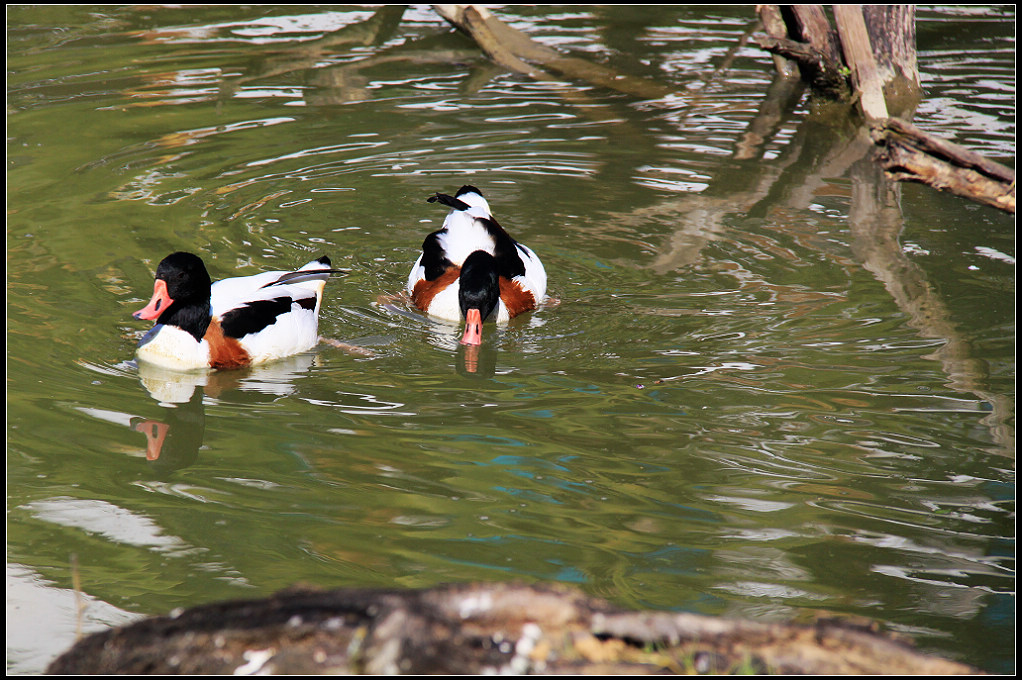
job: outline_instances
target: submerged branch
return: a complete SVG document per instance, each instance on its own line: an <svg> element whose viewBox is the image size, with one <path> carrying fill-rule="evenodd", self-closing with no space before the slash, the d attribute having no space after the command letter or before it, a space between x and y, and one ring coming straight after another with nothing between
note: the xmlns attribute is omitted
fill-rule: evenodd
<svg viewBox="0 0 1022 680"><path fill-rule="evenodd" d="M503 22L483 7L475 5L433 5L434 10L455 27L473 39L495 63L538 80L556 80L547 69L557 72L570 78L584 81L645 99L658 99L671 94L672 90L665 85L640 77L623 74L615 70L578 58L568 57L531 39L527 35Z"/></svg>
<svg viewBox="0 0 1022 680"><path fill-rule="evenodd" d="M936 188L1015 214L1015 171L956 144L927 133L897 117L876 122L871 131L872 137L878 148L877 160L893 179L923 183Z"/></svg>

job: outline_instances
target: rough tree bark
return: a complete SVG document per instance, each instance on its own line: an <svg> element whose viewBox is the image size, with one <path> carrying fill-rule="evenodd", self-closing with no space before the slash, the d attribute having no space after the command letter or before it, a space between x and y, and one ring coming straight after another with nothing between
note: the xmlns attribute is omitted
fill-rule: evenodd
<svg viewBox="0 0 1022 680"><path fill-rule="evenodd" d="M848 83L842 72L843 64L835 37L821 6L812 5L779 6L771 5L762 5L757 8L767 34L754 38L761 48L792 61L797 65L801 78L811 85L814 91L834 99L847 99L851 94Z"/></svg>
<svg viewBox="0 0 1022 680"><path fill-rule="evenodd" d="M914 5L878 6L836 5L833 10L836 28L832 27L823 7L818 5L777 6L760 5L758 11L767 33L757 37L756 42L764 49L776 55L784 55L798 63L803 77L819 95L830 99L858 101L864 94L867 98L867 116L881 117L877 89L882 90L888 100L897 92L905 101L887 101L887 106L900 115L911 109L920 94L915 54ZM781 25L773 18L778 14L784 19Z"/></svg>
<svg viewBox="0 0 1022 680"><path fill-rule="evenodd" d="M806 625L755 622L667 612L629 612L564 587L503 584L469 584L420 590L345 589L326 591L296 589L264 599L211 604L101 632L84 638L47 668L50 674L446 674L670 674L750 672L796 674L967 674L976 669L922 654L903 643L869 629L828 620Z"/></svg>
<svg viewBox="0 0 1022 680"><path fill-rule="evenodd" d="M1012 170L958 145L929 134L898 118L889 118L875 123L871 129L872 138L879 148L877 159L892 179L923 183L1011 213L1015 213L1015 176Z"/></svg>
<svg viewBox="0 0 1022 680"><path fill-rule="evenodd" d="M853 89L859 95L859 105L867 121L885 120L888 116L883 90L883 81L877 63L861 7L843 4L834 6L834 16L844 60L850 71L850 77Z"/></svg>

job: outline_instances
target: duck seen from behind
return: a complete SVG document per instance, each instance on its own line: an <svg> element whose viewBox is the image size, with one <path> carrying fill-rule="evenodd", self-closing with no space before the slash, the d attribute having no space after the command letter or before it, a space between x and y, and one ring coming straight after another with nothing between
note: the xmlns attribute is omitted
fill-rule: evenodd
<svg viewBox="0 0 1022 680"><path fill-rule="evenodd" d="M467 345L481 345L482 323L491 317L500 324L523 312L536 308L546 297L547 276L541 261L531 249L513 239L492 216L487 202L476 186L464 185L454 197L439 192L426 200L450 207L441 229L425 237L420 255L409 274L407 289L416 308L434 317L456 322L465 321L461 342Z"/></svg>
<svg viewBox="0 0 1022 680"><path fill-rule="evenodd" d="M137 357L142 361L177 370L234 368L263 363L309 350L318 343L318 320L325 284L331 273L343 271L331 268L331 261L325 255L292 272L277 271L226 279L213 283L201 258L189 252L176 252L163 259L157 267L153 295L148 305L132 315L138 319L155 320L156 324L139 342Z"/></svg>

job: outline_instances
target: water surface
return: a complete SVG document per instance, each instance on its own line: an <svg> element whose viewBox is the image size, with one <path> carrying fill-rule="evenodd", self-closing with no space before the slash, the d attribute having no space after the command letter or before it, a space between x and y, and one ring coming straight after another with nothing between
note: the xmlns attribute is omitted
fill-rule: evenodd
<svg viewBox="0 0 1022 680"><path fill-rule="evenodd" d="M925 650L996 672L1014 673L1014 218L922 186L892 186L877 174L853 125L811 115L799 92L778 93L769 56L743 40L755 26L751 7L506 7L499 15L537 39L656 86L647 97L568 79L538 81L494 67L425 6L394 8L21 6L8 8L7 340L8 672L38 672L85 630L211 601L268 594L291 584L424 587L448 582L517 580L568 583L621 605L770 620L808 620L817 615L865 617L913 638ZM131 358L146 325L130 317L148 298L158 260L180 248L201 254L215 278L297 266L324 252L350 273L328 284L321 335L372 351L366 356L323 344L314 352L266 367L183 382L141 370ZM487 332L479 356L467 356L453 327L425 319L397 299L422 240L444 217L425 197L468 183L481 187L500 222L546 262L554 304ZM920 9L918 50L925 94L914 122L1009 165L1014 165L1014 8ZM167 433L157 457L148 443L160 431Z"/></svg>

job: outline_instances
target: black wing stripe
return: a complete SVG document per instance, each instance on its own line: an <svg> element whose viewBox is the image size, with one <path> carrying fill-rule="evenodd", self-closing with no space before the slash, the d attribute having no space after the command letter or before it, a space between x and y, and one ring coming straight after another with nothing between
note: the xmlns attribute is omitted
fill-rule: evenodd
<svg viewBox="0 0 1022 680"><path fill-rule="evenodd" d="M493 253L497 263L498 274L509 279L525 274L525 265L518 249L519 245L495 219L479 219L478 221L483 223L487 231L494 239L495 244Z"/></svg>
<svg viewBox="0 0 1022 680"><path fill-rule="evenodd" d="M443 232L442 229L427 236L423 243L421 264L424 268L424 279L432 281L438 278L454 264L447 258L446 253L439 239L439 234Z"/></svg>
<svg viewBox="0 0 1022 680"><path fill-rule="evenodd" d="M295 300L290 297L284 296L266 300L250 301L243 306L232 310L223 315L221 319L221 326L226 337L241 338L250 334L256 333L275 323L278 317L291 311L294 303L305 309L314 309L316 304L316 296L306 297Z"/></svg>

